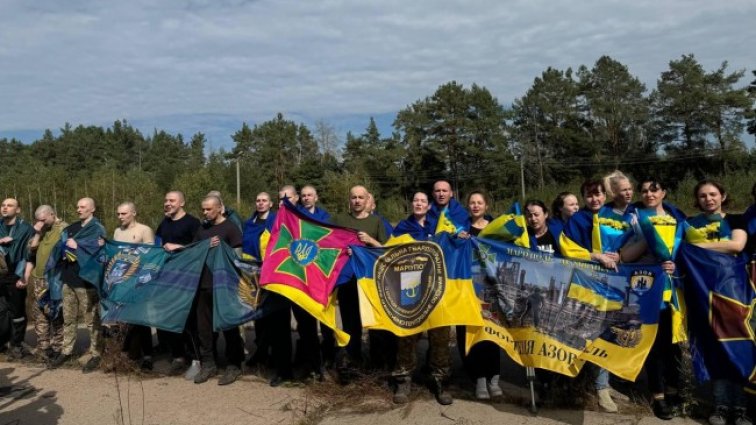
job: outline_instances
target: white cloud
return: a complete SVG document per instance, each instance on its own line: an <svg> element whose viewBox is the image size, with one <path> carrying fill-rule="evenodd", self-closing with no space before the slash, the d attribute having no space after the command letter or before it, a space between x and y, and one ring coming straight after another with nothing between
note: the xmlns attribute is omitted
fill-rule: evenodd
<svg viewBox="0 0 756 425"><path fill-rule="evenodd" d="M95 3L81 0L68 2L5 0L0 17L0 93L4 99L0 114L0 130L58 127L65 122L92 124L107 123L120 118L151 120L162 116L233 115L256 121L282 111L317 117L394 112L417 99L431 94L437 86L453 79L469 85L474 82L489 88L505 105L523 94L537 76L548 66L563 68L590 65L604 53L624 63L651 88L668 61L693 52L708 70L729 59L732 68L756 69L751 40L756 39L756 2L741 0L718 2L694 0L620 2L595 0L571 2L535 1L411 1L388 0L379 2L327 1L146 1Z"/></svg>

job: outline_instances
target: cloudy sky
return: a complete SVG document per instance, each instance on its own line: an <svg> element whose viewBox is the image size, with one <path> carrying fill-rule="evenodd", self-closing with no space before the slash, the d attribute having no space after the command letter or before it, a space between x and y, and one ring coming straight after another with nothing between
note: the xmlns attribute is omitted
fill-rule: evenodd
<svg viewBox="0 0 756 425"><path fill-rule="evenodd" d="M342 136L348 129L361 133L371 115L377 118L382 131L389 132L395 112L451 80L486 86L505 106L524 94L535 78L548 66L563 68L591 65L604 53L627 65L651 89L669 61L691 52L710 71L727 59L732 70L747 69L744 86L756 67L756 4L753 0L557 1L552 0L490 1L399 0L357 1L130 0L121 2L0 0L0 137L16 137L28 142L38 139L45 128L57 129L65 123L109 126L114 120L125 118L144 131L159 128L189 136L198 130L207 133L212 149L231 146L230 136L245 121L252 124L270 119L278 112L309 125L320 119L332 124Z"/></svg>

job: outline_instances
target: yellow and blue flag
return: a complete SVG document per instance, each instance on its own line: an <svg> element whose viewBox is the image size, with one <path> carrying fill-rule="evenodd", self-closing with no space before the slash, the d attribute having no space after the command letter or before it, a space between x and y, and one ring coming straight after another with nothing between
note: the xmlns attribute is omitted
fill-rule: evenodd
<svg viewBox="0 0 756 425"><path fill-rule="evenodd" d="M580 302L594 307L598 311L616 311L622 309L624 299L624 295L621 291L590 277L585 271L578 269L574 269L570 280L570 284L567 296Z"/></svg>
<svg viewBox="0 0 756 425"><path fill-rule="evenodd" d="M469 328L466 337L466 349L481 341L490 341L502 347L514 361L524 366L541 368L569 376L576 376L586 362L594 363L625 379L634 380L640 371L656 336L662 295L664 274L659 265L620 265L618 272L604 269L597 264L558 258L548 253L537 252L510 244L483 238L473 238L475 249L473 268L473 281L485 326L481 328Z"/></svg>
<svg viewBox="0 0 756 425"><path fill-rule="evenodd" d="M707 215L702 213L693 217L689 217L686 222L685 233L685 240L690 243L695 243L719 241L727 241L731 239L732 234L732 230L727 222L722 215L718 214Z"/></svg>
<svg viewBox="0 0 756 425"><path fill-rule="evenodd" d="M514 243L515 245L526 248L531 248L531 243L527 228L527 224L525 216L522 213L519 202L515 202L507 213L500 216L493 220L480 232L479 237Z"/></svg>
<svg viewBox="0 0 756 425"><path fill-rule="evenodd" d="M627 212L623 215L618 214L609 206L604 205L597 213L593 213L587 209L583 208L570 218L564 227L559 243L562 255L567 258L589 261L591 253L617 252L633 237L634 232L630 223L631 217Z"/></svg>
<svg viewBox="0 0 756 425"><path fill-rule="evenodd" d="M427 217L435 231L434 233L437 234L444 232L455 235L463 231L469 230L469 216L467 211L453 197L446 206L440 207L433 202L428 212Z"/></svg>
<svg viewBox="0 0 756 425"><path fill-rule="evenodd" d="M447 233L442 233L427 241L418 241L379 248L353 247L352 264L358 280L358 289L362 324L366 329L384 329L398 336L409 336L429 329L454 325L483 326L479 304L476 300L471 277L471 263L472 259L471 240L454 238Z"/></svg>
<svg viewBox="0 0 756 425"><path fill-rule="evenodd" d="M258 213L256 212L245 222L243 232L242 257L244 260L263 261L264 257L270 238L272 229L276 214L271 210L263 223L258 221Z"/></svg>

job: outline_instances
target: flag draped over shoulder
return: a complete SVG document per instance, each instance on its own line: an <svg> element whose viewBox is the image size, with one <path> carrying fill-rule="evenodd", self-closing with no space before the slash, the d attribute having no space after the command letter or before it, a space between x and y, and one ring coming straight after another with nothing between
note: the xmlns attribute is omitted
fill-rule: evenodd
<svg viewBox="0 0 756 425"><path fill-rule="evenodd" d="M697 378L702 381L710 379L728 379L749 385L751 389L756 388L756 341L754 337L756 294L756 289L747 276L745 255L733 256L698 247L686 242L680 247L679 256L685 277L685 297L689 313L688 318L690 337L693 352L693 363Z"/></svg>
<svg viewBox="0 0 756 425"><path fill-rule="evenodd" d="M605 205L596 214L584 208L571 217L565 225L559 242L560 248L564 257L589 261L591 253L619 252L617 251L635 235L630 223L630 217L627 213L623 215L617 214L610 206Z"/></svg>
<svg viewBox="0 0 756 425"><path fill-rule="evenodd" d="M655 257L658 262L674 261L683 238L687 225L684 213L672 205L666 203L662 204L667 215L657 215L655 211L639 208L635 210L638 216L638 224L649 251ZM662 301L668 303L672 313L672 322L673 342L678 343L687 340L685 319L686 309L679 274L676 270L674 275L667 277Z"/></svg>
<svg viewBox="0 0 756 425"><path fill-rule="evenodd" d="M516 245L527 248L531 248L531 241L527 231L527 224L525 216L522 214L520 204L516 201L507 213L500 216L492 221L480 232L479 236L491 239L514 243Z"/></svg>
<svg viewBox="0 0 756 425"><path fill-rule="evenodd" d="M340 346L345 346L349 339L349 335L336 328L335 310L333 292L338 276L348 260L346 249L350 245L362 245L355 231L315 221L295 209L287 200L278 212L272 231L261 273L260 285L291 300L327 326L334 329L337 342Z"/></svg>
<svg viewBox="0 0 756 425"><path fill-rule="evenodd" d="M102 268L98 261L98 256L101 249L99 239L105 237L106 233L104 226L94 217L74 235L69 234L68 230L70 226L62 231L60 240L53 248L45 268L45 274L49 287L49 297L42 302L47 305L41 306L45 310L50 311L53 316L57 316L62 300L62 284L61 276L64 261L76 261L79 266L79 277L84 280L96 286L101 283L102 275ZM71 250L66 247L66 243L69 238L73 238L77 243L77 250Z"/></svg>
<svg viewBox="0 0 756 425"><path fill-rule="evenodd" d="M256 283L257 270L253 265L240 262L232 248L223 243L211 249L209 239L189 245L180 251L168 253L163 248L149 245L107 241L103 250L98 257L103 277L97 286L101 300L101 316L103 323L114 323L119 322L144 325L178 333L183 332L199 282L203 267L207 266L213 276L213 321L215 330L225 330L262 316L277 307L267 302Z"/></svg>
<svg viewBox="0 0 756 425"><path fill-rule="evenodd" d="M256 223L258 214L256 211L250 219L245 222L243 232L243 241L242 248L243 258L247 260L262 261L269 242L273 224L275 221L275 213L270 211L265 221L261 223Z"/></svg>
<svg viewBox="0 0 756 425"><path fill-rule="evenodd" d="M472 253L470 240L453 238L447 233L441 233L429 241L417 241L379 248L353 247L352 264L357 277L362 323L365 328L387 330L398 336L406 336L416 334L432 328L456 325L483 326L479 306L475 297L471 279L471 265Z"/></svg>
<svg viewBox="0 0 756 425"><path fill-rule="evenodd" d="M452 198L446 206L440 207L434 202L428 212L427 217L435 231L436 234L444 232L449 233L454 235L467 230L468 221L468 213L456 199Z"/></svg>
<svg viewBox="0 0 756 425"><path fill-rule="evenodd" d="M9 236L14 239L10 244L4 245L0 245L0 256L6 256L8 265L16 265L15 270L8 270L9 273L12 273L19 277L23 277L25 270L28 241L34 236L34 230L31 225L19 217L17 217L14 226L7 226L4 220L0 219L0 239Z"/></svg>
<svg viewBox="0 0 756 425"><path fill-rule="evenodd" d="M482 328L469 328L466 337L466 349L481 341L491 341L502 347L514 361L525 366L542 368L570 376L576 376L586 361L596 364L625 379L635 380L655 339L665 275L659 265L621 265L618 272L605 269L594 263L567 260L545 253L531 251L511 244L482 238L473 238L475 250L472 272L475 289L485 324Z"/></svg>

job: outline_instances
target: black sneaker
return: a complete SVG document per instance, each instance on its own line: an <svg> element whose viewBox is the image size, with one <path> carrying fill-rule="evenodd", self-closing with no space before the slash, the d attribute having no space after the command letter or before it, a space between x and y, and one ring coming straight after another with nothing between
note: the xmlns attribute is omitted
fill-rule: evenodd
<svg viewBox="0 0 756 425"><path fill-rule="evenodd" d="M151 358L150 358L144 357L146 358L143 358L140 364L140 369L143 371L152 371L153 369L153 362Z"/></svg>
<svg viewBox="0 0 756 425"><path fill-rule="evenodd" d="M170 376L176 376L182 374L187 367L186 361L182 358L174 358L171 362L169 373Z"/></svg>
<svg viewBox="0 0 756 425"><path fill-rule="evenodd" d="M290 382L292 378L290 377L284 377L277 375L270 380L269 385L272 387L277 387L282 385L286 383L286 382Z"/></svg>
<svg viewBox="0 0 756 425"><path fill-rule="evenodd" d="M652 406L653 411L655 416L660 419L665 420L671 420L674 416L672 409L667 404L665 399L654 399Z"/></svg>
<svg viewBox="0 0 756 425"><path fill-rule="evenodd" d="M47 367L50 369L54 369L58 368L63 365L68 361L71 359L71 355L64 354L60 353L57 353L57 355L49 360Z"/></svg>
<svg viewBox="0 0 756 425"><path fill-rule="evenodd" d="M238 367L234 365L228 365L223 375L218 379L218 385L228 385L234 382L242 375L242 371Z"/></svg>
<svg viewBox="0 0 756 425"><path fill-rule="evenodd" d="M202 366L200 372L195 376L194 381L195 384L199 384L203 383L207 381L212 377L217 375L217 369L215 365L209 366Z"/></svg>
<svg viewBox="0 0 756 425"><path fill-rule="evenodd" d="M99 356L92 356L86 363L83 367L82 370L83 373L89 373L99 368L101 361L101 357Z"/></svg>

